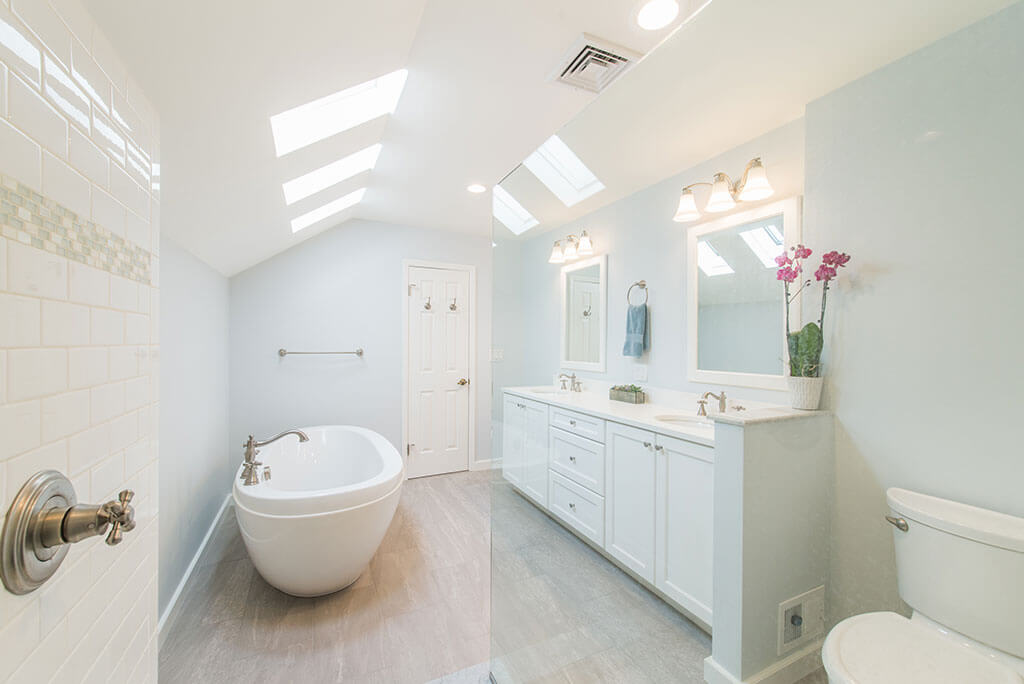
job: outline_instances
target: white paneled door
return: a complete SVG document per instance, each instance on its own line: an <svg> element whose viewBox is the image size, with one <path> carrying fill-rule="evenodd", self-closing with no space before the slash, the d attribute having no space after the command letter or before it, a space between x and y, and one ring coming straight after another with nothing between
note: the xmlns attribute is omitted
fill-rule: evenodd
<svg viewBox="0 0 1024 684"><path fill-rule="evenodd" d="M471 306L471 272L469 268L444 268L408 266L408 309L407 352L408 386L407 473L410 478L464 470L469 468L471 378L470 374L472 313Z"/></svg>

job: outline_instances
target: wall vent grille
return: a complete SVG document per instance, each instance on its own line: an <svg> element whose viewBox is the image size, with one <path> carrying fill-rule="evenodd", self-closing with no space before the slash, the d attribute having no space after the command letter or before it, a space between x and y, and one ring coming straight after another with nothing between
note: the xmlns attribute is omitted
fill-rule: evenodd
<svg viewBox="0 0 1024 684"><path fill-rule="evenodd" d="M596 93L600 92L635 63L642 55L623 47L589 34L583 33L565 54L559 66L552 74L553 79L559 82Z"/></svg>

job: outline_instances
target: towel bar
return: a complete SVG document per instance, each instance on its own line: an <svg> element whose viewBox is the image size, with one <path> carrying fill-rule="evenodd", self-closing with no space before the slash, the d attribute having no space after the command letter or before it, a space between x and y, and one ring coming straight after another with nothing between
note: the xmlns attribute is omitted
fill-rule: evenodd
<svg viewBox="0 0 1024 684"><path fill-rule="evenodd" d="M288 355L354 355L360 357L364 356L364 351L361 347L353 351L289 351L283 348L278 350L278 354L280 357L284 357Z"/></svg>

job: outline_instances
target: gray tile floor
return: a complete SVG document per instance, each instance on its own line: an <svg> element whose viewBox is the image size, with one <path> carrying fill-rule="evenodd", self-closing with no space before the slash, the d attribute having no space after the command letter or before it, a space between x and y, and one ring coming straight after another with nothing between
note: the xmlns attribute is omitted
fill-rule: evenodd
<svg viewBox="0 0 1024 684"><path fill-rule="evenodd" d="M249 562L231 509L222 519L169 620L160 653L161 684L297 682L314 684L338 682L464 684L486 683L489 664L499 682L702 682L703 659L711 650L708 636L519 496L492 473L461 473L407 481L395 519L367 572L350 588L329 596L306 600L285 595L266 584ZM493 525L493 559L488 543Z"/></svg>

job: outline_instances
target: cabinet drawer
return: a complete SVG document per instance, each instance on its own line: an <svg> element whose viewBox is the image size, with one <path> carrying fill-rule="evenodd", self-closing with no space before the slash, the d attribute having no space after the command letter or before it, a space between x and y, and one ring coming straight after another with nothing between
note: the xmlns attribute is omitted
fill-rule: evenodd
<svg viewBox="0 0 1024 684"><path fill-rule="evenodd" d="M604 445L589 439L580 437L553 426L550 430L550 468L556 472L598 494L604 495L605 466L604 461Z"/></svg>
<svg viewBox="0 0 1024 684"><path fill-rule="evenodd" d="M550 475L549 510L556 516L579 533L588 538L598 545L604 546L604 498L553 471Z"/></svg>
<svg viewBox="0 0 1024 684"><path fill-rule="evenodd" d="M605 421L591 416L559 408L552 407L550 417L551 425L566 431L601 443L605 442Z"/></svg>

